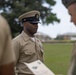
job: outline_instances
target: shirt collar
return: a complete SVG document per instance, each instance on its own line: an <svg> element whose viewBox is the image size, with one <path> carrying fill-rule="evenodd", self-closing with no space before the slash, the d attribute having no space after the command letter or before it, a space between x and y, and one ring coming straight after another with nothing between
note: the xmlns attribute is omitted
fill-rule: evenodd
<svg viewBox="0 0 76 75"><path fill-rule="evenodd" d="M29 40L30 38L23 30L21 34L22 36L22 37L24 40L25 41Z"/></svg>

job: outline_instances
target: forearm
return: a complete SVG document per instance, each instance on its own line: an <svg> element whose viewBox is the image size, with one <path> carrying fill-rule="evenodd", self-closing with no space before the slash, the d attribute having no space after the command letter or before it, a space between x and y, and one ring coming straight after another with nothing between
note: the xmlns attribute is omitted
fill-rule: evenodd
<svg viewBox="0 0 76 75"><path fill-rule="evenodd" d="M5 65L0 66L0 75L14 75L14 63L12 61L12 63Z"/></svg>

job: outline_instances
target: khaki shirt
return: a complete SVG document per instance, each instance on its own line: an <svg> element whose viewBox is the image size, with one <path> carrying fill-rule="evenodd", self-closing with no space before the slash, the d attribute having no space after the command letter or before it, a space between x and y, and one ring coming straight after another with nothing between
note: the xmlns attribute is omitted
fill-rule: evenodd
<svg viewBox="0 0 76 75"><path fill-rule="evenodd" d="M26 75L28 74L32 74L29 69L28 69L26 65L24 65L24 62L29 63L39 59L40 60L43 62L43 48L42 44L39 39L38 40L35 36L35 41L32 40L31 37L30 37L23 31L22 33L15 38L13 39L13 43L15 51L16 59L16 72L18 73L22 73Z"/></svg>
<svg viewBox="0 0 76 75"><path fill-rule="evenodd" d="M68 71L68 75L76 75L76 41L73 46L72 54L71 59L70 66Z"/></svg>
<svg viewBox="0 0 76 75"><path fill-rule="evenodd" d="M7 22L0 14L0 65L3 65L8 64L14 61L15 59L14 51L12 45L12 41L9 27Z"/></svg>

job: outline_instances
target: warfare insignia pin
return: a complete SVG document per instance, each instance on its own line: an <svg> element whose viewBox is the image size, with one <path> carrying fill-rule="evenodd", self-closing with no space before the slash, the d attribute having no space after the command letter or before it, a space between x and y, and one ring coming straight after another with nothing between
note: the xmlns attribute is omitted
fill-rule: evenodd
<svg viewBox="0 0 76 75"><path fill-rule="evenodd" d="M37 20L39 17L39 15L37 14L35 16Z"/></svg>

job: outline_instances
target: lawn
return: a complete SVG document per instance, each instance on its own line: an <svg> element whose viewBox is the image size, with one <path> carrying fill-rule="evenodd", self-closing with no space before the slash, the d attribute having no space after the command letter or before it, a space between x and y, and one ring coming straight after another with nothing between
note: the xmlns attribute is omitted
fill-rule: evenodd
<svg viewBox="0 0 76 75"><path fill-rule="evenodd" d="M44 61L47 67L52 70L55 74L58 74L67 75L67 73L68 67L70 62L71 54L73 43L43 43L44 49Z"/></svg>

